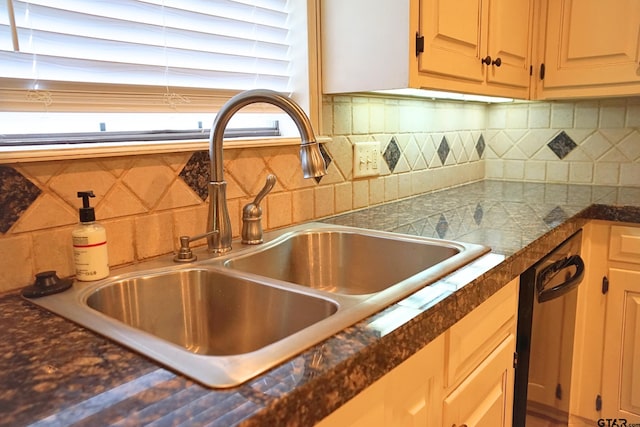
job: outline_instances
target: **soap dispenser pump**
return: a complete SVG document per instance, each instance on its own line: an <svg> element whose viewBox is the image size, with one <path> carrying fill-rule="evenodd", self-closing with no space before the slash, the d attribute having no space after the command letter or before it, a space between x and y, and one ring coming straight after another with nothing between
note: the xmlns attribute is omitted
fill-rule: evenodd
<svg viewBox="0 0 640 427"><path fill-rule="evenodd" d="M106 231L104 227L95 221L95 213L94 208L90 206L89 198L95 197L93 191L81 191L77 193L77 197L83 199L83 206L79 210L79 214L80 224L72 230L72 235L74 259L76 274L76 279L82 281L90 281L102 279L109 275L108 257Z"/></svg>

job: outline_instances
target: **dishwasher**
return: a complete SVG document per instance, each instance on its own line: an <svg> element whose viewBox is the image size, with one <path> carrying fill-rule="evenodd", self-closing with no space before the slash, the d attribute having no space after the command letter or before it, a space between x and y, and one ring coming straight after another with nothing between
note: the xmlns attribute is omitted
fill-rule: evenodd
<svg viewBox="0 0 640 427"><path fill-rule="evenodd" d="M572 362L577 300L577 288L583 279L585 266L580 253L583 230L579 230L520 276L520 286L516 348L513 423L514 427L547 423L556 426L568 426Z"/></svg>

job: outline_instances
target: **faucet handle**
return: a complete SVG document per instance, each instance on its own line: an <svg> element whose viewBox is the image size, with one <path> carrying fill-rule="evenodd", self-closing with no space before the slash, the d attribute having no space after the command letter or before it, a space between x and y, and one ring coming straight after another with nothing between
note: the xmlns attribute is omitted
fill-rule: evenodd
<svg viewBox="0 0 640 427"><path fill-rule="evenodd" d="M257 195L252 203L245 205L243 209L242 228L242 238L241 242L245 244L258 244L263 242L263 232L261 223L262 211L261 207L259 205L262 200L273 188L276 182L276 177L270 173L266 179L265 185Z"/></svg>

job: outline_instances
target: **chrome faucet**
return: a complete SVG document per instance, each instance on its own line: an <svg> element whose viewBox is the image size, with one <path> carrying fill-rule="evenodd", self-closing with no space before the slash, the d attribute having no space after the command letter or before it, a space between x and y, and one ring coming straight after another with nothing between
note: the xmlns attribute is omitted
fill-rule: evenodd
<svg viewBox="0 0 640 427"><path fill-rule="evenodd" d="M252 103L268 103L280 108L292 118L297 127L301 137L300 157L304 178L320 177L326 174L326 166L317 142L309 119L301 107L289 98L281 94L270 90L257 89L243 92L231 98L221 109L216 116L210 132L209 151L211 165L210 174L210 181L208 185L209 199L209 208L207 228L207 240L209 252L218 253L224 253L231 249L232 234L229 215L226 200L226 185L223 172L223 137L224 131L230 119L238 110Z"/></svg>

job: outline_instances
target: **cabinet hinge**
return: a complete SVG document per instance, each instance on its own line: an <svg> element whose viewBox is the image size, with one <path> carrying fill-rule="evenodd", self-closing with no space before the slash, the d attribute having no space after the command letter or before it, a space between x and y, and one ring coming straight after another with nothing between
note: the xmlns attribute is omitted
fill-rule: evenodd
<svg viewBox="0 0 640 427"><path fill-rule="evenodd" d="M562 400L562 389L561 384L558 383L555 390L555 395L556 399L561 400Z"/></svg>
<svg viewBox="0 0 640 427"><path fill-rule="evenodd" d="M596 397L595 402L595 408L598 412L602 410L602 399L601 395L598 394Z"/></svg>
<svg viewBox="0 0 640 427"><path fill-rule="evenodd" d="M416 33L416 56L420 55L419 54L424 52L424 36L420 36L419 33Z"/></svg>
<svg viewBox="0 0 640 427"><path fill-rule="evenodd" d="M533 76L533 67L534 66L530 65L530 76Z"/></svg>
<svg viewBox="0 0 640 427"><path fill-rule="evenodd" d="M602 280L602 294L604 295L608 293L609 287L609 282L608 277L604 276Z"/></svg>
<svg viewBox="0 0 640 427"><path fill-rule="evenodd" d="M545 65L543 62L540 66L540 80L544 80L545 74Z"/></svg>
<svg viewBox="0 0 640 427"><path fill-rule="evenodd" d="M518 354L519 353L515 352L513 354L513 367L515 370L518 366Z"/></svg>

